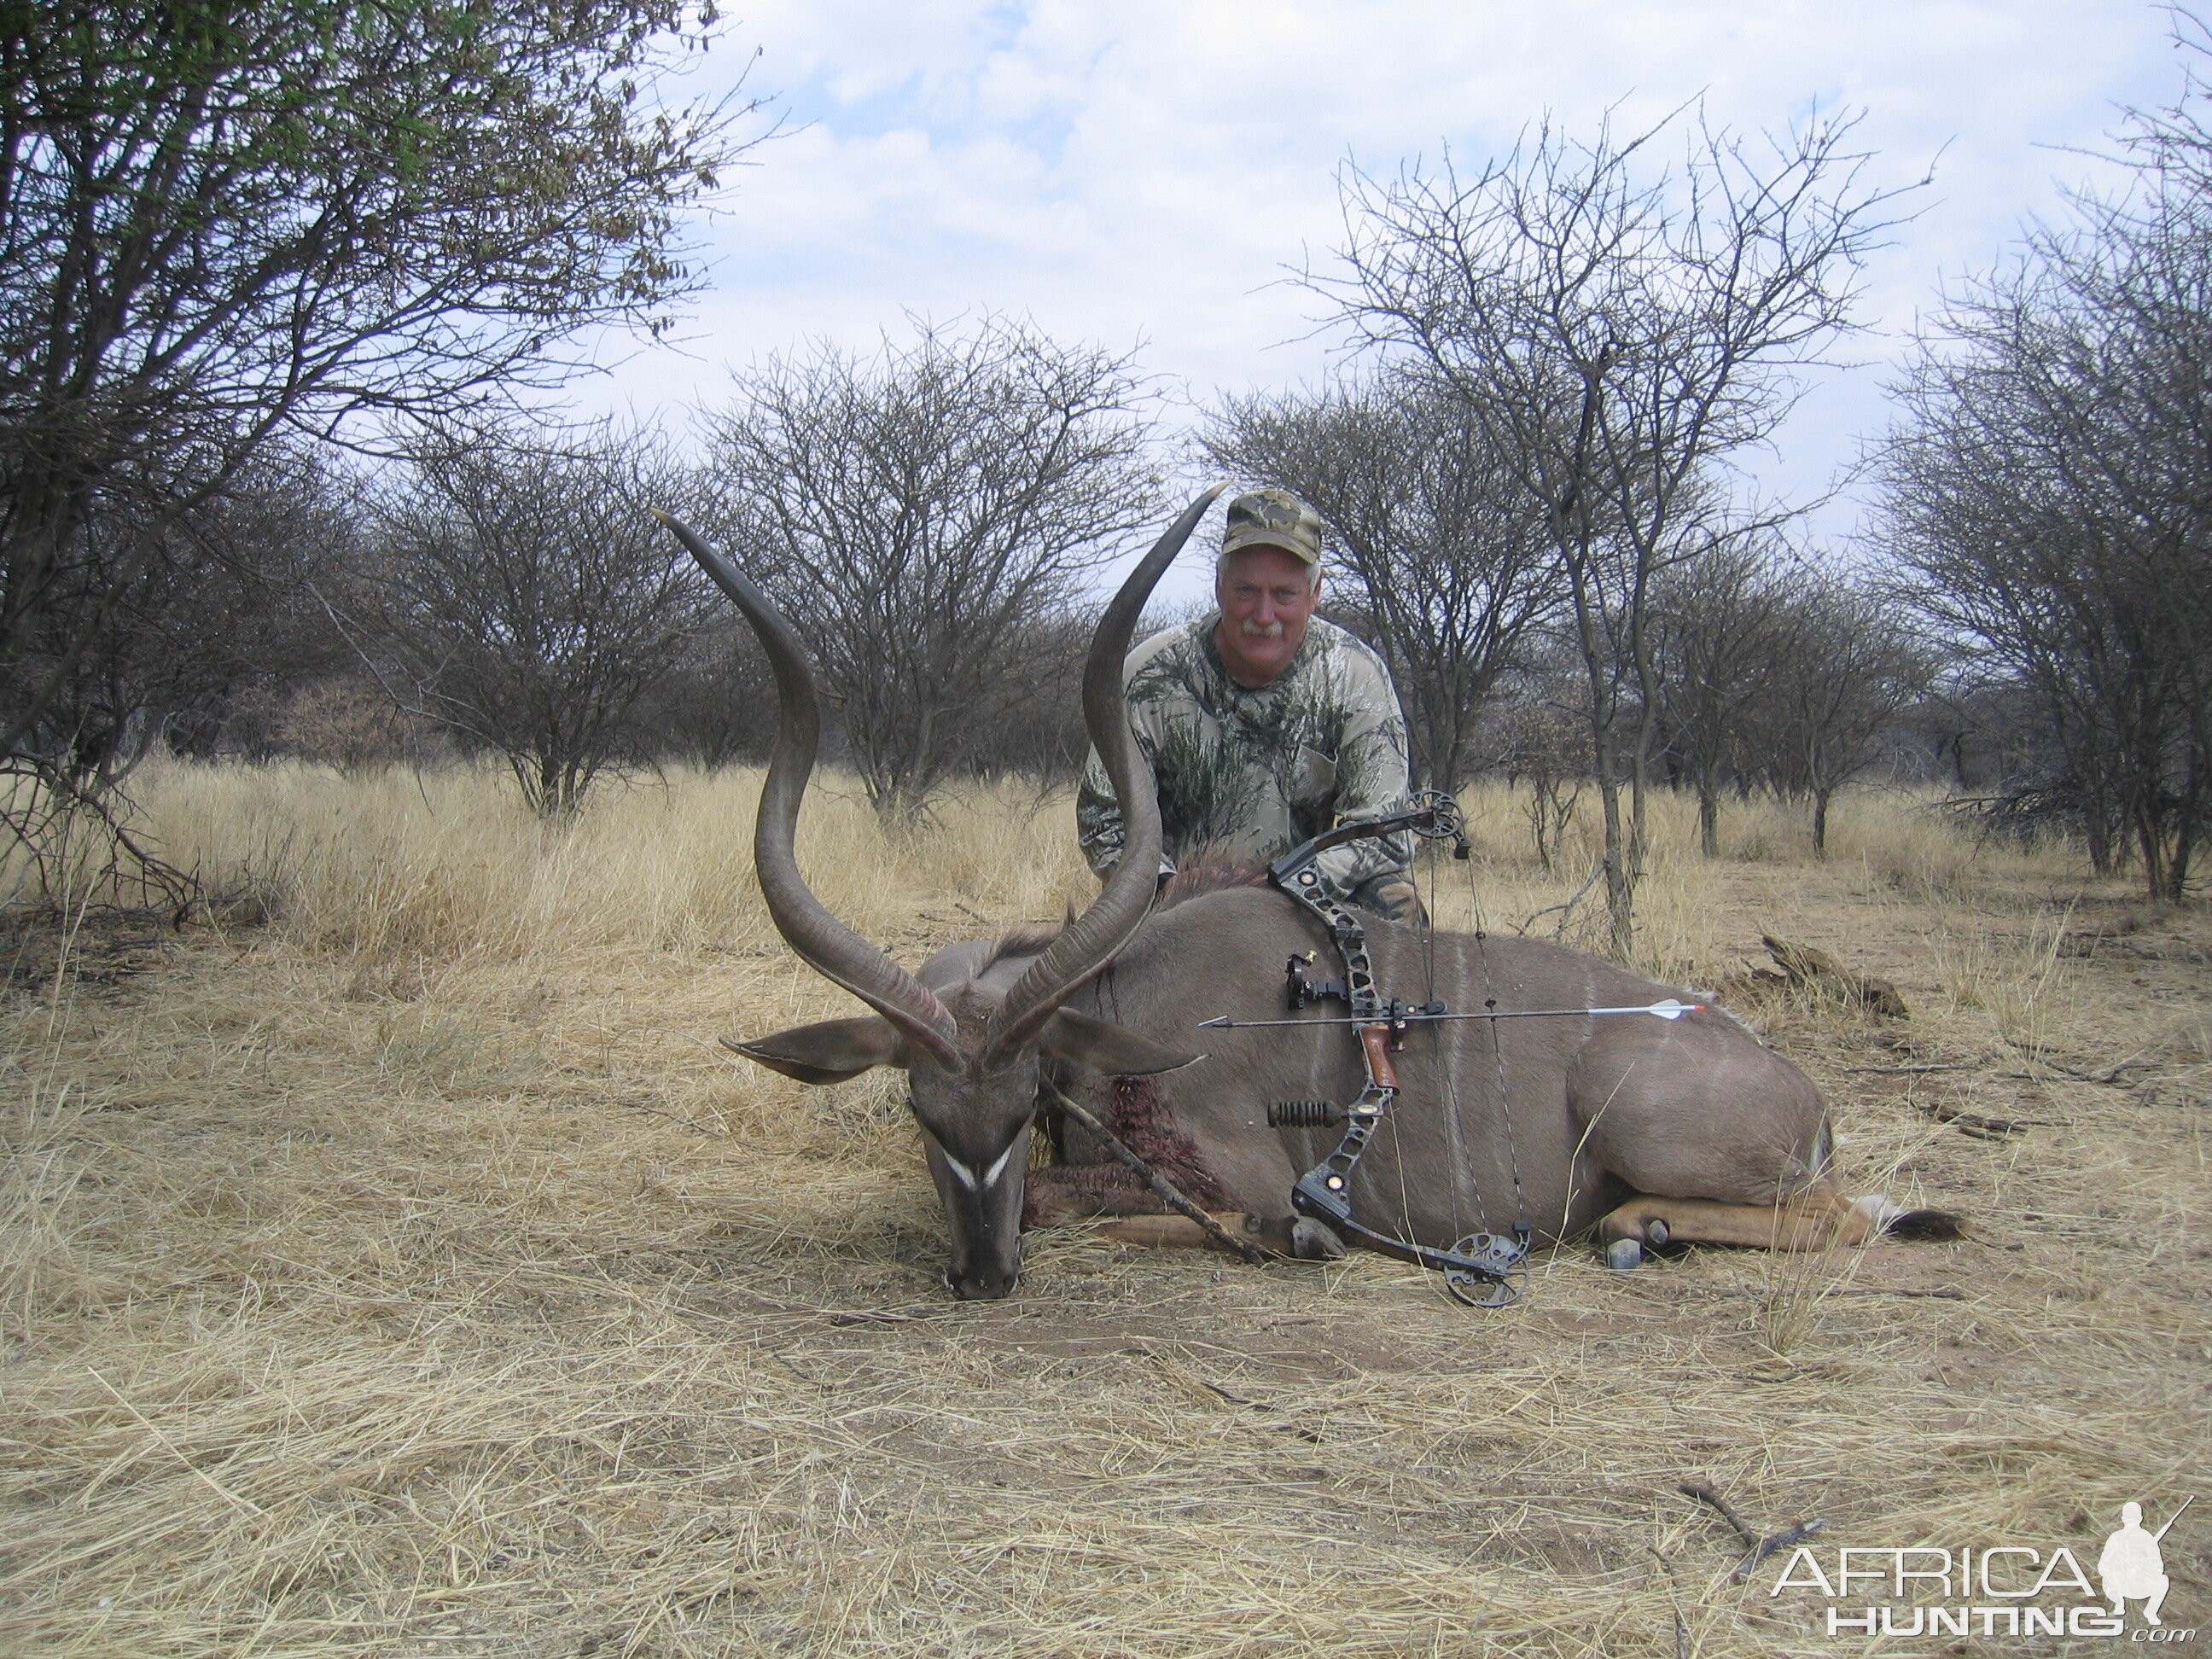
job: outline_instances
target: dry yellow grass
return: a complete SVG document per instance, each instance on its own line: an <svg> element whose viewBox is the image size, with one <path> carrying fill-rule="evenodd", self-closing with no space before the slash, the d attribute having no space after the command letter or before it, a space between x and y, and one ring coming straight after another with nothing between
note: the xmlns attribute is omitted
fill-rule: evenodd
<svg viewBox="0 0 2212 1659"><path fill-rule="evenodd" d="M1978 851L1910 800L1865 796L1839 813L1832 859L1815 866L1786 813L1732 812L1723 861L1696 859L1687 817L1664 802L1644 908L1648 964L1702 984L1729 979L1772 931L1897 980L1915 1014L1891 1026L1800 995L1742 1005L1829 1089L1854 1183L1966 1211L1971 1241L1789 1259L1710 1251L1620 1276L1568 1252L1541 1263L1520 1307L1471 1314L1390 1261L1258 1270L1199 1254L1132 1252L1079 1231L1036 1238L1020 1293L1003 1304L954 1304L937 1285L940 1226L893 1078L811 1091L733 1063L711 1039L837 1012L841 999L786 957L762 916L748 868L752 778L687 776L604 797L573 833L546 837L481 774L364 778L175 768L146 781L149 822L176 859L276 904L270 924L177 935L88 923L61 956L51 933L22 938L6 1014L0 1220L0 1654L86 1656L1352 1655L1786 1655L1865 1650L1817 1634L1799 1600L1733 1582L1727 1529L1675 1489L1705 1479L1766 1527L1821 1515L1835 1543L2065 1541L2093 1550L2128 1498L2162 1516L2202 1477L2212 1240L2205 1235L2209 928L2085 883L2060 854ZM811 804L802 852L825 899L903 960L1088 895L1064 803L975 792L902 845L834 790ZM1472 799L1478 866L1438 868L1439 912L1505 928L1566 899L1587 866L1534 866L1516 799L1489 789ZM2205 1529L2188 1521L2166 1540L2174 1624L2206 1623ZM1974 1638L1952 1653L2033 1653L2035 1641Z"/></svg>

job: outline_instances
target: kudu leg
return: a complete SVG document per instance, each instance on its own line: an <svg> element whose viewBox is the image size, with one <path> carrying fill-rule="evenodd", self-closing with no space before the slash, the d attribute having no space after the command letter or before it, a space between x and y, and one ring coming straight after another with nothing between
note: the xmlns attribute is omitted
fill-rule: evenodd
<svg viewBox="0 0 2212 1659"><path fill-rule="evenodd" d="M1610 1247L1626 1241L1651 1247L1696 1243L1788 1251L1807 1251L1859 1244L1882 1231L1896 1211L1883 1199L1851 1200L1824 1182L1776 1206L1753 1206L1708 1200L1638 1194L1606 1215L1598 1224L1597 1238L1613 1256Z"/></svg>
<svg viewBox="0 0 2212 1659"><path fill-rule="evenodd" d="M1160 1200L1131 1175L1115 1165L1046 1166L1030 1170L1023 1220L1024 1230L1113 1217L1101 1235L1117 1243L1151 1248L1218 1248L1221 1242L1187 1216L1165 1212ZM1206 1212L1220 1227L1275 1255L1304 1260L1340 1260L1345 1253L1343 1243L1325 1225L1300 1218L1261 1218L1243 1211L1210 1209Z"/></svg>
<svg viewBox="0 0 2212 1659"><path fill-rule="evenodd" d="M1243 1212L1209 1212L1215 1222L1232 1234L1245 1237L1277 1257L1296 1261L1328 1261L1343 1259L1347 1253L1341 1238L1326 1224L1304 1217L1270 1221ZM1220 1243L1188 1218L1179 1215L1135 1215L1115 1221L1101 1230L1103 1237L1121 1243L1154 1248L1220 1247Z"/></svg>
<svg viewBox="0 0 2212 1659"><path fill-rule="evenodd" d="M1121 1243L1153 1248L1201 1248L1218 1243L1194 1221L1177 1214L1147 1214L1130 1216L1115 1220L1100 1230L1103 1237ZM1248 1232L1248 1217L1243 1212L1209 1212L1217 1224L1236 1236Z"/></svg>

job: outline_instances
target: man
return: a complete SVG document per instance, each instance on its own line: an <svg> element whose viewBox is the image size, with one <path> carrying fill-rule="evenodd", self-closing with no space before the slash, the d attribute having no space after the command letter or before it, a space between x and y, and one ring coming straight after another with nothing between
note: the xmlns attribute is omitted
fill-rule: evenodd
<svg viewBox="0 0 2212 1659"><path fill-rule="evenodd" d="M1382 816L1407 807L1408 768L1406 732L1395 690L1380 659L1352 635L1313 615L1322 590L1322 524L1316 514L1286 491L1267 488L1232 501L1216 574L1217 611L1146 640L1127 658L1124 680L1138 746L1157 781L1164 836L1163 876L1200 851L1257 868L1341 821ZM1419 912L1411 875L1412 836L1403 833L1358 841L1321 854L1317 866L1340 895L1386 918L1413 920ZM1078 801L1078 836L1093 870L1103 880L1121 860L1123 823L1101 763L1092 753Z"/></svg>
<svg viewBox="0 0 2212 1659"><path fill-rule="evenodd" d="M2098 1561L2103 1594L2110 1602L2112 1614L2124 1616L2126 1598L2143 1599L2142 1614L2148 1625L2161 1625L2160 1608L2171 1585L2165 1571L2160 1544L2166 1528L2154 1535L2142 1527L2141 1504L2130 1501L2122 1506L2123 1528L2109 1536Z"/></svg>

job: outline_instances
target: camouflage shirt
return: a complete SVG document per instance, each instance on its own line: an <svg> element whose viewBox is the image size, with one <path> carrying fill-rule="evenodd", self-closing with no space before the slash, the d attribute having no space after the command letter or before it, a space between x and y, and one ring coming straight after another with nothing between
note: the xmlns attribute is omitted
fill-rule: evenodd
<svg viewBox="0 0 2212 1659"><path fill-rule="evenodd" d="M1387 670L1374 652L1343 629L1316 617L1290 664L1267 686L1247 688L1231 678L1212 640L1218 611L1144 641L1127 659L1124 684L1139 753L1153 768L1164 824L1165 870L1204 848L1259 867L1345 819L1375 817L1405 809L1409 785L1404 720ZM1077 805L1079 839L1093 870L1103 878L1119 863L1125 841L1121 812L1095 750L1089 759ZM1322 854L1317 865L1341 893L1408 867L1412 837L1401 833L1352 842Z"/></svg>

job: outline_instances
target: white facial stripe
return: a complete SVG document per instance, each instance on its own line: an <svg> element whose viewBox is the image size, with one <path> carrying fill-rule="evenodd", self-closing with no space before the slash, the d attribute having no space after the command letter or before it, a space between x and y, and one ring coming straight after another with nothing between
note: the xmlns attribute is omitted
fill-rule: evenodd
<svg viewBox="0 0 2212 1659"><path fill-rule="evenodd" d="M1004 1171L1018 1141L1008 1146L979 1179L971 1169L948 1152L939 1143L939 1150L948 1169L960 1183L972 1192L993 1187Z"/></svg>

